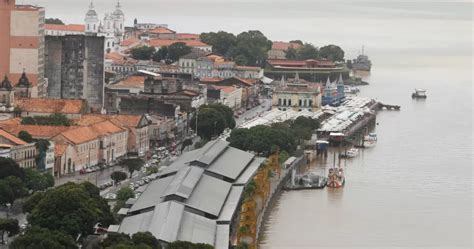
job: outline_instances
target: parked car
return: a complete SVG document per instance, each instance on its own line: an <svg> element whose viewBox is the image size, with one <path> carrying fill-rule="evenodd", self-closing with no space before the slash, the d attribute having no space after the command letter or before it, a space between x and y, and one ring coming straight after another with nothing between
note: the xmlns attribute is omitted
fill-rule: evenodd
<svg viewBox="0 0 474 249"><path fill-rule="evenodd" d="M110 200L115 200L117 197L118 196L114 193L108 193L105 195L105 199Z"/></svg>

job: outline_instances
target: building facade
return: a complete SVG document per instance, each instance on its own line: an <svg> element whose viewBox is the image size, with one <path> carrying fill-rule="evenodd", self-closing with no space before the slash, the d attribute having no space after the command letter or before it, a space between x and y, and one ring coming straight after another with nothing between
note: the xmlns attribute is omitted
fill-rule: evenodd
<svg viewBox="0 0 474 249"><path fill-rule="evenodd" d="M16 5L14 0L0 1L0 34L2 34L0 38L0 75L7 75L12 82L18 82L23 72L28 74L32 85L31 96L36 97L46 96L46 89L47 83L44 77L44 26L45 12L43 8L30 5Z"/></svg>
<svg viewBox="0 0 474 249"><path fill-rule="evenodd" d="M279 86L276 87L273 92L272 108L276 108L284 111L292 109L292 110L299 111L305 110L312 111L318 111L321 107L321 88L319 84L310 83L306 84L299 83L299 79L295 79L293 84L287 84L283 78Z"/></svg>
<svg viewBox="0 0 474 249"><path fill-rule="evenodd" d="M85 99L90 107L99 112L103 106L104 84L104 37L84 35L66 35L64 36L46 36L46 74L48 78L48 96L52 98L71 99Z"/></svg>

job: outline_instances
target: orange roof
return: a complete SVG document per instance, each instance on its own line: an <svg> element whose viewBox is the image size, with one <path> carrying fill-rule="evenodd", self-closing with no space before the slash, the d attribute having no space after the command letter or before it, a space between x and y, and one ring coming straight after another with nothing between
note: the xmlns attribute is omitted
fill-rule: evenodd
<svg viewBox="0 0 474 249"><path fill-rule="evenodd" d="M73 114L81 114L85 107L85 100L69 99L59 99L37 98L21 98L16 101L16 105L24 112L42 113L50 113Z"/></svg>
<svg viewBox="0 0 474 249"><path fill-rule="evenodd" d="M122 88L126 87L133 88L143 88L144 86L144 82L146 78L145 76L131 76L122 80L115 84L110 85L109 87L112 88Z"/></svg>
<svg viewBox="0 0 474 249"><path fill-rule="evenodd" d="M114 120L116 120L120 122L122 124L127 127L137 127L142 117L141 115L126 115L121 114L117 115L113 115L113 119L111 121L115 123Z"/></svg>
<svg viewBox="0 0 474 249"><path fill-rule="evenodd" d="M129 46L133 44L141 42L140 41L140 40L134 37L132 37L127 39L126 39L122 41L120 45L123 46Z"/></svg>
<svg viewBox="0 0 474 249"><path fill-rule="evenodd" d="M113 134L126 130L114 124L111 121L107 120L102 122L97 123L87 126L83 126L68 130L61 133L60 134L73 143L79 144L91 141L98 138L100 136L108 135L109 134Z"/></svg>
<svg viewBox="0 0 474 249"><path fill-rule="evenodd" d="M94 125L89 126L91 129L95 131L98 136L115 133L122 132L125 130L108 120L105 121L101 122L93 124Z"/></svg>
<svg viewBox="0 0 474 249"><path fill-rule="evenodd" d="M0 129L0 137L2 137L8 140L16 145L23 145L27 144L26 142L13 135L6 131L2 129Z"/></svg>
<svg viewBox="0 0 474 249"><path fill-rule="evenodd" d="M108 120L115 124L115 125L123 127L134 127L138 126L139 123L141 118L141 115L127 115L121 114L113 115L91 114L86 114L82 116L80 120L78 120L77 124L81 126L86 126L94 124Z"/></svg>
<svg viewBox="0 0 474 249"><path fill-rule="evenodd" d="M285 51L289 49L291 47L296 49L302 46L298 43L294 43L278 41L274 41L276 42L273 42L272 47L273 50L285 50Z"/></svg>
<svg viewBox="0 0 474 249"><path fill-rule="evenodd" d="M44 26L46 30L52 30L65 31L84 32L85 32L85 25L77 24L62 25L60 24L45 24L45 26Z"/></svg>
<svg viewBox="0 0 474 249"><path fill-rule="evenodd" d="M233 86L219 86L215 85L217 86L211 86L215 89L219 89L226 93L231 93L237 90L237 87Z"/></svg>
<svg viewBox="0 0 474 249"><path fill-rule="evenodd" d="M75 127L67 126L53 126L33 125L19 125L13 130L11 130L18 134L21 131L25 131L32 135L33 138L50 138L64 131L74 128Z"/></svg>
<svg viewBox="0 0 474 249"><path fill-rule="evenodd" d="M209 45L197 40L179 40L161 39L152 39L146 42L151 46L156 47L169 46L175 43L181 42L186 44L187 46L192 47L198 47L211 46Z"/></svg>
<svg viewBox="0 0 474 249"><path fill-rule="evenodd" d="M202 78L201 77L200 82L211 83L215 82L219 82L225 79L223 78L214 77L212 78Z"/></svg>
<svg viewBox="0 0 474 249"><path fill-rule="evenodd" d="M55 152L54 150L55 156L58 156L63 155L66 149L69 145L64 143L56 143L55 146Z"/></svg>
<svg viewBox="0 0 474 249"><path fill-rule="evenodd" d="M200 39L200 35L198 34L183 33L179 33L177 34L176 35L176 39L181 40L181 39L184 40L198 40Z"/></svg>
<svg viewBox="0 0 474 249"><path fill-rule="evenodd" d="M247 70L260 71L261 69L260 67L246 66L236 66L235 68L238 70Z"/></svg>
<svg viewBox="0 0 474 249"><path fill-rule="evenodd" d="M159 27L152 29L148 31L149 33L162 34L172 34L176 33L176 32L170 29L163 27Z"/></svg>

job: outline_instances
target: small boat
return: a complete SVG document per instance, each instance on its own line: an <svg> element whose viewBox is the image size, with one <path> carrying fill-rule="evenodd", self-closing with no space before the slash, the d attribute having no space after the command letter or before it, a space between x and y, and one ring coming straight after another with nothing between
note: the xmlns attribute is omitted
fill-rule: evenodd
<svg viewBox="0 0 474 249"><path fill-rule="evenodd" d="M370 133L364 137L363 147L372 147L376 145L377 141L377 137L376 133Z"/></svg>
<svg viewBox="0 0 474 249"><path fill-rule="evenodd" d="M296 176L294 180L294 184L292 184L292 181L289 181L284 187L285 190L292 190L313 189L320 189L324 188L327 184L327 179L326 177L317 175L311 172L300 176Z"/></svg>
<svg viewBox="0 0 474 249"><path fill-rule="evenodd" d="M353 158L359 155L359 149L355 148L352 148L347 151L347 152L340 154L340 157L345 158Z"/></svg>
<svg viewBox="0 0 474 249"><path fill-rule="evenodd" d="M412 93L412 98L427 98L426 94L426 90L424 89L415 89L415 91L416 92Z"/></svg>
<svg viewBox="0 0 474 249"><path fill-rule="evenodd" d="M344 186L345 182L345 178L344 173L342 168L330 168L329 171L328 176L328 180L327 187L335 188L339 188Z"/></svg>

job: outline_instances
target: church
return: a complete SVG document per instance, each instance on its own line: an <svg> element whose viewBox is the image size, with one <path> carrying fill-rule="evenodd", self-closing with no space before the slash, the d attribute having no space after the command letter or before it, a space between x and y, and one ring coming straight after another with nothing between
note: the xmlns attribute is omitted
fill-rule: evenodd
<svg viewBox="0 0 474 249"><path fill-rule="evenodd" d="M105 37L105 44L104 48L107 53L114 51L118 51L120 43L124 40L125 26L125 16L121 8L120 2L118 1L114 11L111 13L106 13L102 21L100 20L98 15L95 9L93 2L90 3L89 8L86 14L85 21L85 33L93 35L101 36Z"/></svg>

